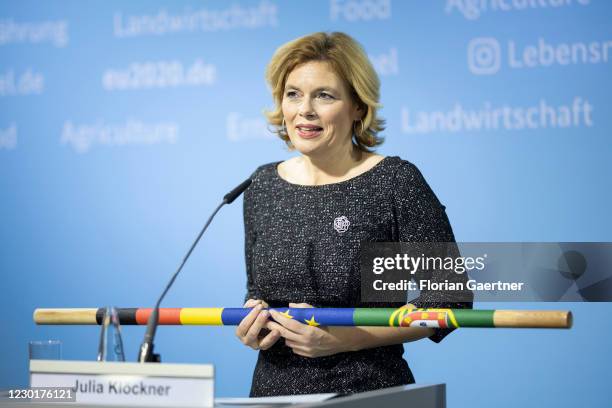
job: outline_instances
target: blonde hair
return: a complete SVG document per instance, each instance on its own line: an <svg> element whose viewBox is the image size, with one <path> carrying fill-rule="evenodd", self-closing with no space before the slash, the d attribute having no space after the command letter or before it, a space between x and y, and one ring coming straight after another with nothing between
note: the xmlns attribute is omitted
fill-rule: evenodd
<svg viewBox="0 0 612 408"><path fill-rule="evenodd" d="M271 88L275 106L274 110L264 112L270 124L275 127L274 131L291 148L293 147L283 124L283 116L281 107L285 84L288 76L297 66L310 61L325 61L344 82L349 90L354 103L363 108L366 112L363 118L353 123L353 144L362 151L367 151L383 142L383 138L377 135L384 129L385 120L377 116L377 110L381 107L379 103L380 83L378 76L360 44L348 35L340 32L327 33L323 32L318 32L290 41L277 49L267 67L266 72L266 79Z"/></svg>

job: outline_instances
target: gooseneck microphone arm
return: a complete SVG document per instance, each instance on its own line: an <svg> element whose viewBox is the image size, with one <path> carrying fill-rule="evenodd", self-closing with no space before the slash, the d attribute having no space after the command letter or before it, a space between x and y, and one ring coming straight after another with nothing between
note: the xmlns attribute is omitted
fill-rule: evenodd
<svg viewBox="0 0 612 408"><path fill-rule="evenodd" d="M253 181L249 178L234 189L224 196L223 200L216 208L200 232L182 261L180 265L168 283L155 305L149 317L144 338L139 350L138 361L142 363L147 362L160 362L159 354L153 354L154 340L159 318L159 309L162 301L172 285L196 246L217 213L223 205L231 203L247 189Z"/></svg>

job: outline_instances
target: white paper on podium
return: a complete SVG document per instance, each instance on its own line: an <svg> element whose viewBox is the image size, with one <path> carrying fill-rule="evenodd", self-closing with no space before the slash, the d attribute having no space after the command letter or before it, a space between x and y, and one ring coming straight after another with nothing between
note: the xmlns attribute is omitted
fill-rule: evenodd
<svg viewBox="0 0 612 408"><path fill-rule="evenodd" d="M146 364L125 362L61 361L45 360L30 360L30 386L35 387L68 387L74 390L77 404L147 407L214 407L214 369L212 365L164 363Z"/></svg>
<svg viewBox="0 0 612 408"><path fill-rule="evenodd" d="M312 403L325 401L334 397L338 394L334 393L323 393L321 394L314 394L292 395L268 397L244 398L215 398L215 404L218 405L252 406L261 405L283 405L303 403Z"/></svg>

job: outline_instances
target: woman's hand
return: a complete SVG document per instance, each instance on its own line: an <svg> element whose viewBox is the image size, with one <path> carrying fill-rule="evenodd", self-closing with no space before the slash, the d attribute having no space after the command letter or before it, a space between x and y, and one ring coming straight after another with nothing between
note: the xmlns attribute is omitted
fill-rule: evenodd
<svg viewBox="0 0 612 408"><path fill-rule="evenodd" d="M351 350L348 344L350 331L346 330L351 328L315 326L304 324L283 315L275 310L271 310L270 315L274 321L270 321L267 326L269 329L278 331L281 336L285 338L285 344L292 349L295 354L306 357L318 357L327 356ZM289 308L311 308L314 306L304 303L296 304L290 303Z"/></svg>
<svg viewBox="0 0 612 408"><path fill-rule="evenodd" d="M255 350L266 350L276 343L281 336L279 331L274 329L269 330L265 328L268 323L268 319L270 315L268 311L261 309L269 307L265 301L261 300L249 299L244 305L245 308L253 308L237 327L236 331L236 335L242 343Z"/></svg>

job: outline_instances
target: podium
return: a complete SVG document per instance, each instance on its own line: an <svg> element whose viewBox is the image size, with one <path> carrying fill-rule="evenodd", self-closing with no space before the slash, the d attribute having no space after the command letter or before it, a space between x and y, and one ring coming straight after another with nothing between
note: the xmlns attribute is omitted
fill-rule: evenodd
<svg viewBox="0 0 612 408"><path fill-rule="evenodd" d="M445 384L435 384L427 385L411 384L355 394L344 396L313 404L289 405L293 407L307 408L322 407L345 408L367 408L371 407L388 408L405 408L409 407L422 408L446 408L446 393Z"/></svg>
<svg viewBox="0 0 612 408"><path fill-rule="evenodd" d="M341 408L368 408L372 407L397 408L415 407L422 408L446 408L446 395L445 384L436 384L426 385L412 384L337 397L322 402L302 404L278 405L280 404L256 405L258 407L273 407L312 408L326 407ZM117 405L88 405L71 402L61 403L46 403L9 400L2 398L0 406L12 408L48 408L52 406L56 408L117 408ZM254 408L255 405L233 405L225 404L214 404L219 408ZM176 408L170 405L166 408Z"/></svg>

